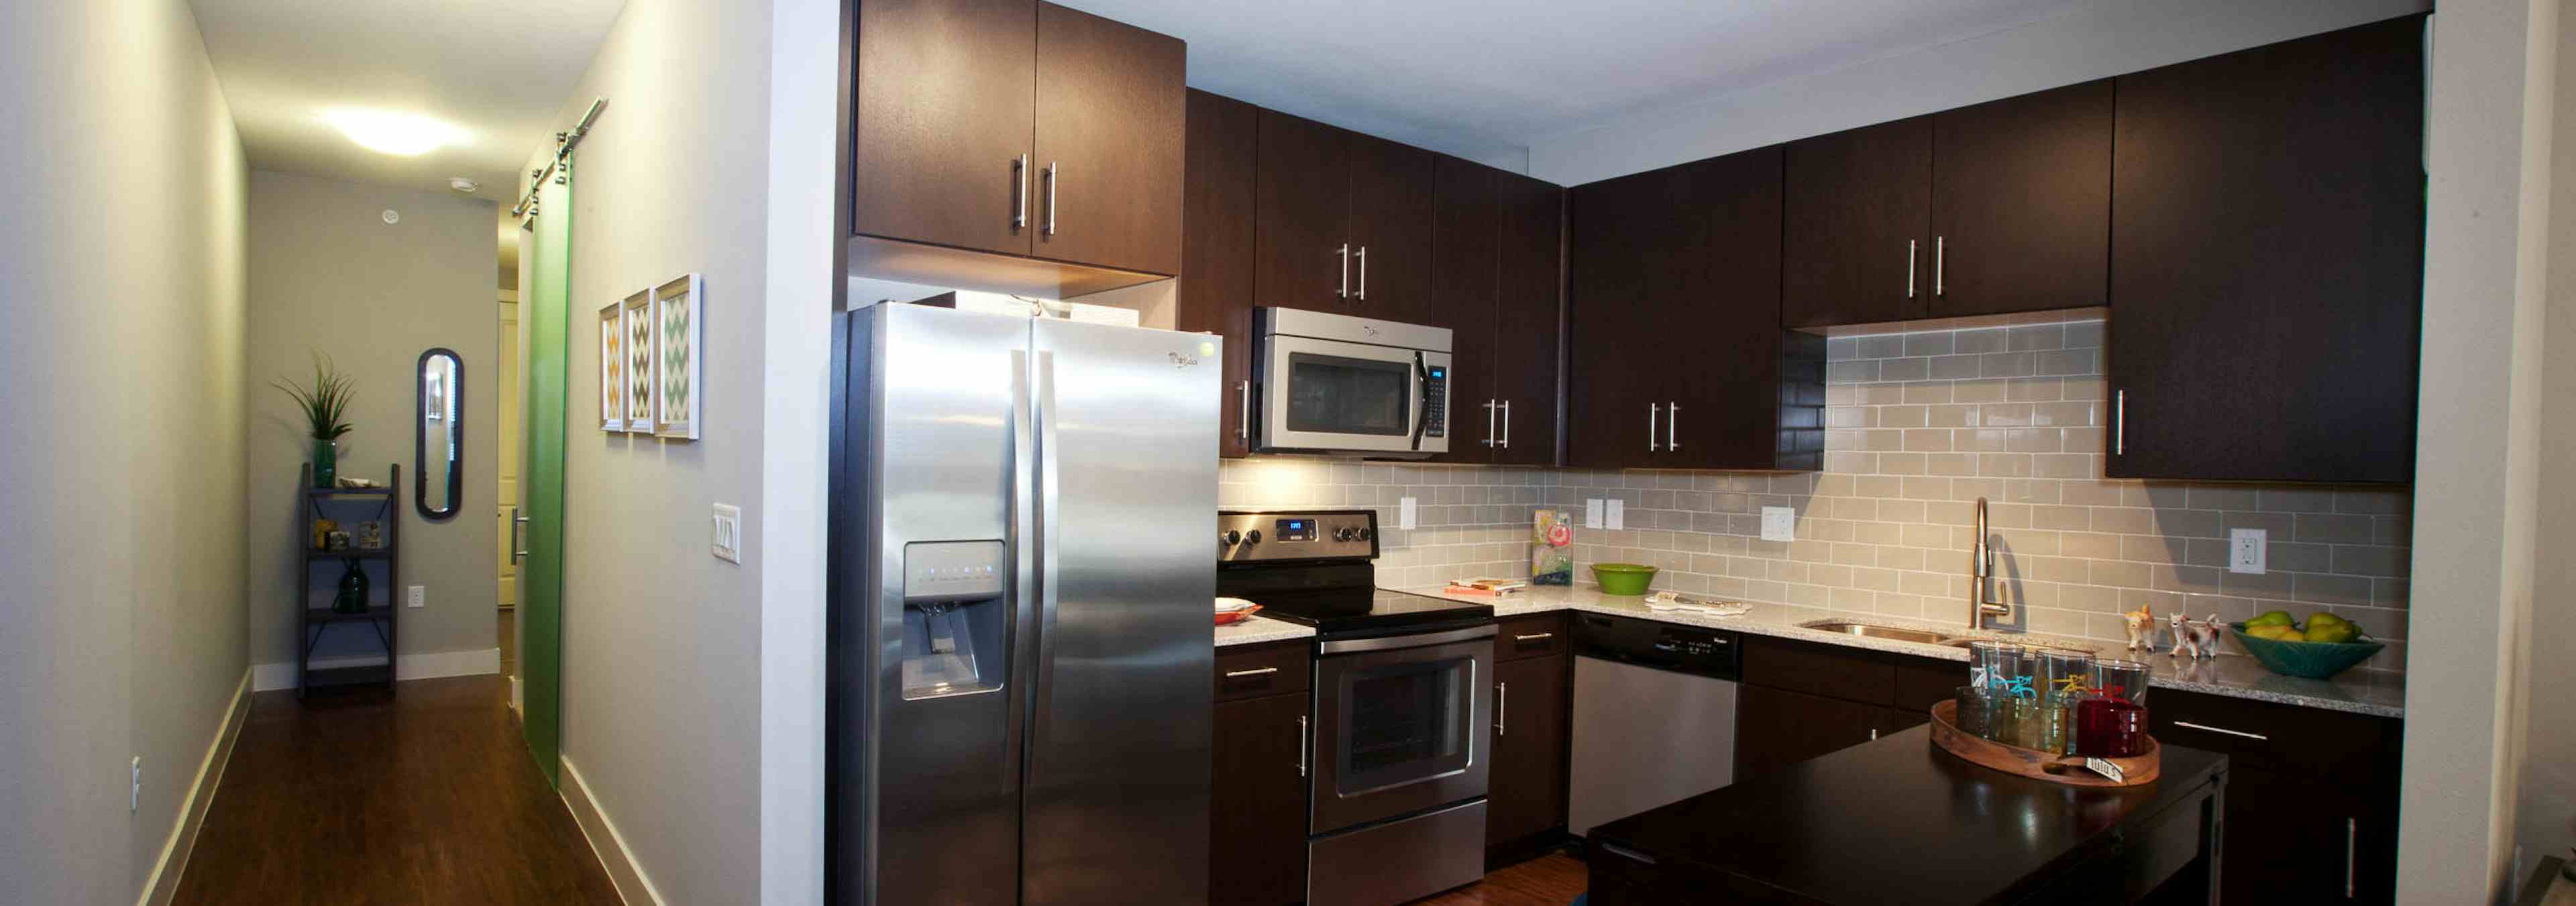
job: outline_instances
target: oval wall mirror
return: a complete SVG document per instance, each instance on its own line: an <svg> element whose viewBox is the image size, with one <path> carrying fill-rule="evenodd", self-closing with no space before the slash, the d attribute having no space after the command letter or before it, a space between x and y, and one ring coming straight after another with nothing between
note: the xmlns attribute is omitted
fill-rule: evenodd
<svg viewBox="0 0 2576 906"><path fill-rule="evenodd" d="M462 361L454 351L444 348L432 348L420 355L418 372L416 438L416 507L425 519L442 520L455 516L461 503L463 451Z"/></svg>

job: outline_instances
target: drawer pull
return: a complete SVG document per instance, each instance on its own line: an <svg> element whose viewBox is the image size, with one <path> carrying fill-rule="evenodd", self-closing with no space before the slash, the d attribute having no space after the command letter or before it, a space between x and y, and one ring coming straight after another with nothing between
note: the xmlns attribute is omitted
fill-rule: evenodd
<svg viewBox="0 0 2576 906"><path fill-rule="evenodd" d="M1637 862L1649 865L1657 864L1657 859L1649 855L1628 848L1605 842L1599 842L1595 844L1604 852Z"/></svg>
<svg viewBox="0 0 2576 906"><path fill-rule="evenodd" d="M1280 668L1274 666L1247 670L1228 671L1225 675L1227 679L1278 673Z"/></svg>
<svg viewBox="0 0 2576 906"><path fill-rule="evenodd" d="M1552 638L1554 634L1551 632L1545 632L1533 634L1516 634L1514 637L1516 641L1524 642Z"/></svg>
<svg viewBox="0 0 2576 906"><path fill-rule="evenodd" d="M2182 721L2174 721L2175 726L2229 735L2259 741L2268 741L2268 736L2264 735L2209 726Z"/></svg>
<svg viewBox="0 0 2576 906"><path fill-rule="evenodd" d="M2355 858L2357 854L2357 818L2347 818L2346 875L2344 881L2344 896L2348 899L2355 898Z"/></svg>

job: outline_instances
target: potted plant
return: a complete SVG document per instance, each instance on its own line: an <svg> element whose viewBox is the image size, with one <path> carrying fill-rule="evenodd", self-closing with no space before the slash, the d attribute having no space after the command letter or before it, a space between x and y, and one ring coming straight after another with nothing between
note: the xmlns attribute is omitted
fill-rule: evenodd
<svg viewBox="0 0 2576 906"><path fill-rule="evenodd" d="M273 380L271 384L292 397L306 420L312 445L312 471L314 486L318 488L335 487L337 440L352 429L344 416L353 394L353 379L338 372L328 357L317 352L313 355L314 373L309 387L290 384L282 379Z"/></svg>

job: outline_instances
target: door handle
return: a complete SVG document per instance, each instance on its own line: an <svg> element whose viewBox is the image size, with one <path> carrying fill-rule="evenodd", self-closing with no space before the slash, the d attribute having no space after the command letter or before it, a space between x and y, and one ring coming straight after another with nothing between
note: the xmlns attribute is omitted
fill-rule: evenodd
<svg viewBox="0 0 2576 906"><path fill-rule="evenodd" d="M2357 852L2357 818L2347 817L2347 835L2345 861L2344 895L2348 900L2355 897L2355 877L2356 873L2355 860Z"/></svg>
<svg viewBox="0 0 2576 906"><path fill-rule="evenodd" d="M1880 731L1874 727L1869 731L1869 739L1872 741L1878 740Z"/></svg>
<svg viewBox="0 0 2576 906"><path fill-rule="evenodd" d="M1666 423L1667 437L1666 448L1667 452L1678 451L1678 413L1681 407L1675 401L1668 403L1666 411Z"/></svg>
<svg viewBox="0 0 2576 906"><path fill-rule="evenodd" d="M2268 741L2268 736L2254 733L2233 730L2182 721L2174 721L2175 726L2217 733L2259 741Z"/></svg>
<svg viewBox="0 0 2576 906"><path fill-rule="evenodd" d="M1061 193L1060 173L1057 162L1050 161L1045 172L1047 188L1047 199L1043 234L1051 236L1057 233L1057 200Z"/></svg>
<svg viewBox="0 0 2576 906"><path fill-rule="evenodd" d="M1309 776L1309 761L1308 756L1310 744L1309 717L1300 714L1297 718L1299 731L1298 756L1298 776L1303 777Z"/></svg>
<svg viewBox="0 0 2576 906"><path fill-rule="evenodd" d="M1495 732L1497 737L1507 736L1505 719L1507 712L1507 683L1499 682L1495 684L1496 700Z"/></svg>
<svg viewBox="0 0 2576 906"><path fill-rule="evenodd" d="M1228 678L1235 678L1279 673L1280 668L1273 666L1253 669L1229 671L1224 675Z"/></svg>
<svg viewBox="0 0 2576 906"><path fill-rule="evenodd" d="M2114 441L2114 455L2125 455L2125 390L2115 392Z"/></svg>
<svg viewBox="0 0 2576 906"><path fill-rule="evenodd" d="M1649 432L1649 452L1655 452L1659 450L1659 442L1657 438L1658 422L1661 412L1661 403L1650 403Z"/></svg>
<svg viewBox="0 0 2576 906"><path fill-rule="evenodd" d="M1014 214L1013 219L1013 229L1024 229L1027 224L1027 178L1028 156L1023 154L1016 159L1013 169Z"/></svg>
<svg viewBox="0 0 2576 906"><path fill-rule="evenodd" d="M1488 432L1483 444L1490 448L1496 446L1496 423L1498 407L1496 401L1490 399L1483 404L1488 414Z"/></svg>
<svg viewBox="0 0 2576 906"><path fill-rule="evenodd" d="M1356 255L1359 275L1357 292L1356 296L1359 301L1366 301L1367 271L1367 247L1363 245L1358 248Z"/></svg>
<svg viewBox="0 0 2576 906"><path fill-rule="evenodd" d="M1516 634L1514 637L1515 641L1524 642L1552 638L1555 633L1549 632L1531 634Z"/></svg>
<svg viewBox="0 0 2576 906"><path fill-rule="evenodd" d="M1340 282L1337 291L1337 298L1350 298L1350 282L1349 278L1351 250L1349 243L1343 243L1337 251L1340 261Z"/></svg>
<svg viewBox="0 0 2576 906"><path fill-rule="evenodd" d="M1249 379L1238 383L1239 399L1239 423L1237 432L1238 438L1248 441L1249 437L1249 428L1250 384Z"/></svg>
<svg viewBox="0 0 2576 906"><path fill-rule="evenodd" d="M1503 424L1502 447L1508 450L1511 434L1511 404L1510 400L1504 400L1502 404Z"/></svg>
<svg viewBox="0 0 2576 906"><path fill-rule="evenodd" d="M511 508L512 515L510 531L511 563L515 565L530 554L529 550L521 547L521 536L520 527L531 522L531 518L520 514L522 508L515 506Z"/></svg>
<svg viewBox="0 0 2576 906"><path fill-rule="evenodd" d="M1939 298L1945 294L1946 237L1936 236L1936 262L1934 296Z"/></svg>
<svg viewBox="0 0 2576 906"><path fill-rule="evenodd" d="M1909 239L1908 244L1907 284L1906 298L1911 299L1916 297L1917 241Z"/></svg>

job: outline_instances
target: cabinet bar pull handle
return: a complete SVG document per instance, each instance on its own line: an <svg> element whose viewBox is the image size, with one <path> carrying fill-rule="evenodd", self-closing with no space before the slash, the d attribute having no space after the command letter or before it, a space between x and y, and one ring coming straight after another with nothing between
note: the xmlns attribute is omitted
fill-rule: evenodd
<svg viewBox="0 0 2576 906"><path fill-rule="evenodd" d="M1658 423L1661 412L1661 403L1650 403L1649 432L1649 452L1655 452L1660 449L1657 437Z"/></svg>
<svg viewBox="0 0 2576 906"><path fill-rule="evenodd" d="M1936 263L1934 296L1939 297L1945 295L1946 237L1936 236Z"/></svg>
<svg viewBox="0 0 2576 906"><path fill-rule="evenodd" d="M1057 200L1061 193L1060 173L1057 162L1050 161L1045 171L1048 197L1043 231L1045 235L1055 235L1057 231Z"/></svg>
<svg viewBox="0 0 2576 906"><path fill-rule="evenodd" d="M1876 728L1872 728L1870 731L1869 739L1873 741L1878 740L1880 731Z"/></svg>
<svg viewBox="0 0 2576 906"><path fill-rule="evenodd" d="M1278 673L1280 668L1274 666L1254 669L1229 671L1224 675L1228 678L1233 678Z"/></svg>
<svg viewBox="0 0 2576 906"><path fill-rule="evenodd" d="M1507 735L1505 719L1507 711L1507 683L1497 682L1495 686L1496 696L1496 710L1495 729L1497 738Z"/></svg>
<svg viewBox="0 0 2576 906"><path fill-rule="evenodd" d="M1555 635L1551 632L1544 632L1533 634L1515 634L1515 641L1519 641L1523 642L1551 638Z"/></svg>
<svg viewBox="0 0 2576 906"><path fill-rule="evenodd" d="M1356 254L1359 277L1356 298L1361 301L1366 301L1367 272L1367 247L1363 245L1358 248Z"/></svg>
<svg viewBox="0 0 2576 906"><path fill-rule="evenodd" d="M1676 400L1667 404L1666 419L1667 438L1666 451L1678 451L1678 413L1681 408Z"/></svg>
<svg viewBox="0 0 2576 906"><path fill-rule="evenodd" d="M2355 897L2355 859L2357 851L2357 818L2347 817L2346 875L2344 881L2344 895L2348 900Z"/></svg>
<svg viewBox="0 0 2576 906"><path fill-rule="evenodd" d="M2181 721L2174 721L2175 726L2188 728L2228 735L2260 741L2268 741L2268 736L2260 734L2245 732Z"/></svg>
<svg viewBox="0 0 2576 906"><path fill-rule="evenodd" d="M1238 438L1249 441L1249 428L1250 382L1246 380L1238 383L1239 399L1239 413Z"/></svg>
<svg viewBox="0 0 2576 906"><path fill-rule="evenodd" d="M1498 407L1496 401L1490 399L1483 404L1488 414L1488 432L1484 444L1490 448L1496 446L1496 423Z"/></svg>
<svg viewBox="0 0 2576 906"><path fill-rule="evenodd" d="M1340 262L1340 281L1337 291L1337 298L1350 298L1350 284L1349 277L1351 250L1349 243L1343 243L1337 251Z"/></svg>
<svg viewBox="0 0 2576 906"><path fill-rule="evenodd" d="M511 563L514 565L530 555L530 550L521 546L521 537L520 526L531 523L531 518L521 514L521 508L515 506L511 508L512 517L510 531Z"/></svg>
<svg viewBox="0 0 2576 906"><path fill-rule="evenodd" d="M1503 422L1502 447L1508 450L1511 434L1511 403L1508 399L1502 402Z"/></svg>
<svg viewBox="0 0 2576 906"><path fill-rule="evenodd" d="M1916 297L1917 244L1916 240L1908 240L1908 247L1907 286L1906 298L1911 299Z"/></svg>
<svg viewBox="0 0 2576 906"><path fill-rule="evenodd" d="M2115 422L2114 455L2125 455L2125 390L2115 392Z"/></svg>
<svg viewBox="0 0 2576 906"><path fill-rule="evenodd" d="M1015 161L1013 170L1014 208L1013 227L1018 230L1027 226L1027 181L1028 155L1022 154Z"/></svg>
<svg viewBox="0 0 2576 906"><path fill-rule="evenodd" d="M1303 777L1308 776L1308 752L1310 744L1309 723L1309 718L1303 714L1296 718L1299 729L1298 760L1298 776Z"/></svg>

